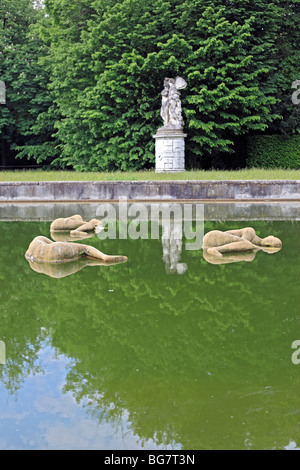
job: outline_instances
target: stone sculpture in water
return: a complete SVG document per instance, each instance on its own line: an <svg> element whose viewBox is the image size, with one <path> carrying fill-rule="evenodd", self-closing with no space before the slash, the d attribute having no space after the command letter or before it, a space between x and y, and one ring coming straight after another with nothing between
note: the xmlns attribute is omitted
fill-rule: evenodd
<svg viewBox="0 0 300 470"><path fill-rule="evenodd" d="M42 273L54 278L61 278L73 274L87 266L97 266L101 265L106 266L123 263L129 259L125 256L111 255L105 254L91 246L72 242L76 237L77 240L91 237L104 228L99 220L95 219L85 222L80 215L76 215L66 218L60 218L53 221L50 227L51 235L55 242L43 236L37 236L30 244L26 252L25 257L28 261L31 268L38 273Z"/></svg>
<svg viewBox="0 0 300 470"><path fill-rule="evenodd" d="M50 227L51 234L54 234L54 239L56 233L69 232L70 237L76 237L81 238L87 236L91 233L101 229L101 221L96 219L92 219L88 222L84 221L81 216L76 214L76 215L66 218L59 218L53 221Z"/></svg>
<svg viewBox="0 0 300 470"><path fill-rule="evenodd" d="M43 236L37 236L30 244L25 256L27 260L34 262L61 263L69 262L77 260L81 258L87 258L101 261L106 263L123 262L127 261L127 256L109 255L105 254L91 246L77 243L61 242L54 242Z"/></svg>
<svg viewBox="0 0 300 470"><path fill-rule="evenodd" d="M255 230L251 227L247 227L242 229L225 231L225 232L216 230L208 232L203 239L203 245L202 245L204 257L208 260L219 259L223 257L223 254L229 253L230 254L248 254L253 251L254 255L258 250L262 250L268 253L274 253L280 250L282 246L281 240L271 235L265 238L261 238L257 236ZM248 256L244 257L244 261L250 261L254 258Z"/></svg>

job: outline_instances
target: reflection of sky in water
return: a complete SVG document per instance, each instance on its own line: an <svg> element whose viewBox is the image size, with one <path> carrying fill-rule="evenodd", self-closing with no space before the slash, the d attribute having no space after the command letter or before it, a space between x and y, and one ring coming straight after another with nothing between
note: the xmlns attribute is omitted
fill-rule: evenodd
<svg viewBox="0 0 300 470"><path fill-rule="evenodd" d="M285 450L300 450L300 449L294 441L291 441L285 448Z"/></svg>
<svg viewBox="0 0 300 470"><path fill-rule="evenodd" d="M62 390L69 367L73 362L65 356L56 354L51 347L45 346L40 352L38 361L44 372L28 376L20 390L15 395L9 395L0 383L0 450L33 450L94 449L116 450L127 449L179 449L179 445L159 447L151 440L141 443L138 437L131 432L126 409L123 413L122 420L119 426L106 422L99 422L88 416L82 406L77 404L71 393L63 393Z"/></svg>

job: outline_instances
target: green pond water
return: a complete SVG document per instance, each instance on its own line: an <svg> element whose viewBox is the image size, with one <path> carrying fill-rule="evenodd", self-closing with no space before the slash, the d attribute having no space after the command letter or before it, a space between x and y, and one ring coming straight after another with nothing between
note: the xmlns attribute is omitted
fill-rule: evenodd
<svg viewBox="0 0 300 470"><path fill-rule="evenodd" d="M0 271L0 358L4 362L0 366L0 449L269 449L296 449L300 447L300 365L292 361L293 341L300 340L299 315L300 287L300 222L254 221L245 223L254 227L260 236L274 235L282 239L283 247L277 254L257 253L254 261L212 265L203 258L202 250L190 251L185 249L185 240L171 251L158 240L101 240L96 236L85 241L106 253L128 256L128 263L111 266L87 266L65 277L57 278L33 271L24 256L29 244L36 235L49 236L50 222L1 222ZM245 222L205 222L205 232L213 229L226 230L243 227Z"/></svg>

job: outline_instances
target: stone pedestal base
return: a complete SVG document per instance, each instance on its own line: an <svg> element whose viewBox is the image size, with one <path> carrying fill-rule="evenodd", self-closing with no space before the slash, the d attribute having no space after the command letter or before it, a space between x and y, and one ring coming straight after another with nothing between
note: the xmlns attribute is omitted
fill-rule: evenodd
<svg viewBox="0 0 300 470"><path fill-rule="evenodd" d="M156 162L155 171L158 173L166 172L173 173L185 171L185 142L184 140L186 136L181 129L168 129L160 128L154 136L155 140L155 150Z"/></svg>

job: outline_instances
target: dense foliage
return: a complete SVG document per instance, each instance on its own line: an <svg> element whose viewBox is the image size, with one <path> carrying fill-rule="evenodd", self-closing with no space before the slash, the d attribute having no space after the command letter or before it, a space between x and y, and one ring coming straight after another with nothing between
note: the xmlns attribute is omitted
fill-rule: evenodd
<svg viewBox="0 0 300 470"><path fill-rule="evenodd" d="M296 169L300 168L300 135L297 135L289 137L282 135L276 135L272 136L253 136L248 138L248 153L247 164L252 167L265 168L287 168Z"/></svg>
<svg viewBox="0 0 300 470"><path fill-rule="evenodd" d="M6 104L0 106L0 125L2 166L10 165L14 163L13 157L17 151L20 157L32 157L38 162L41 154L52 159L55 154L52 149L53 144L51 138L53 123L49 117L49 111L51 104L51 98L47 89L50 78L38 60L48 52L38 35L37 22L43 19L44 15L40 13L38 9L33 8L32 1L26 0L3 0L0 6L0 78L6 85Z"/></svg>
<svg viewBox="0 0 300 470"><path fill-rule="evenodd" d="M1 47L4 53L0 55L0 78L8 84L8 103L0 108L0 127L2 134L2 164L6 162L6 154L32 158L38 162L52 162L59 167L80 170L128 170L152 167L154 162L154 143L153 134L162 123L159 115L164 77L180 75L186 79L188 86L181 95L187 133L187 165L191 167L234 167L243 164L245 136L261 134L284 134L288 136L299 133L299 107L291 102L292 82L299 78L299 1L231 0L168 0L45 0L45 9L34 7L31 0L4 0L0 18Z"/></svg>

